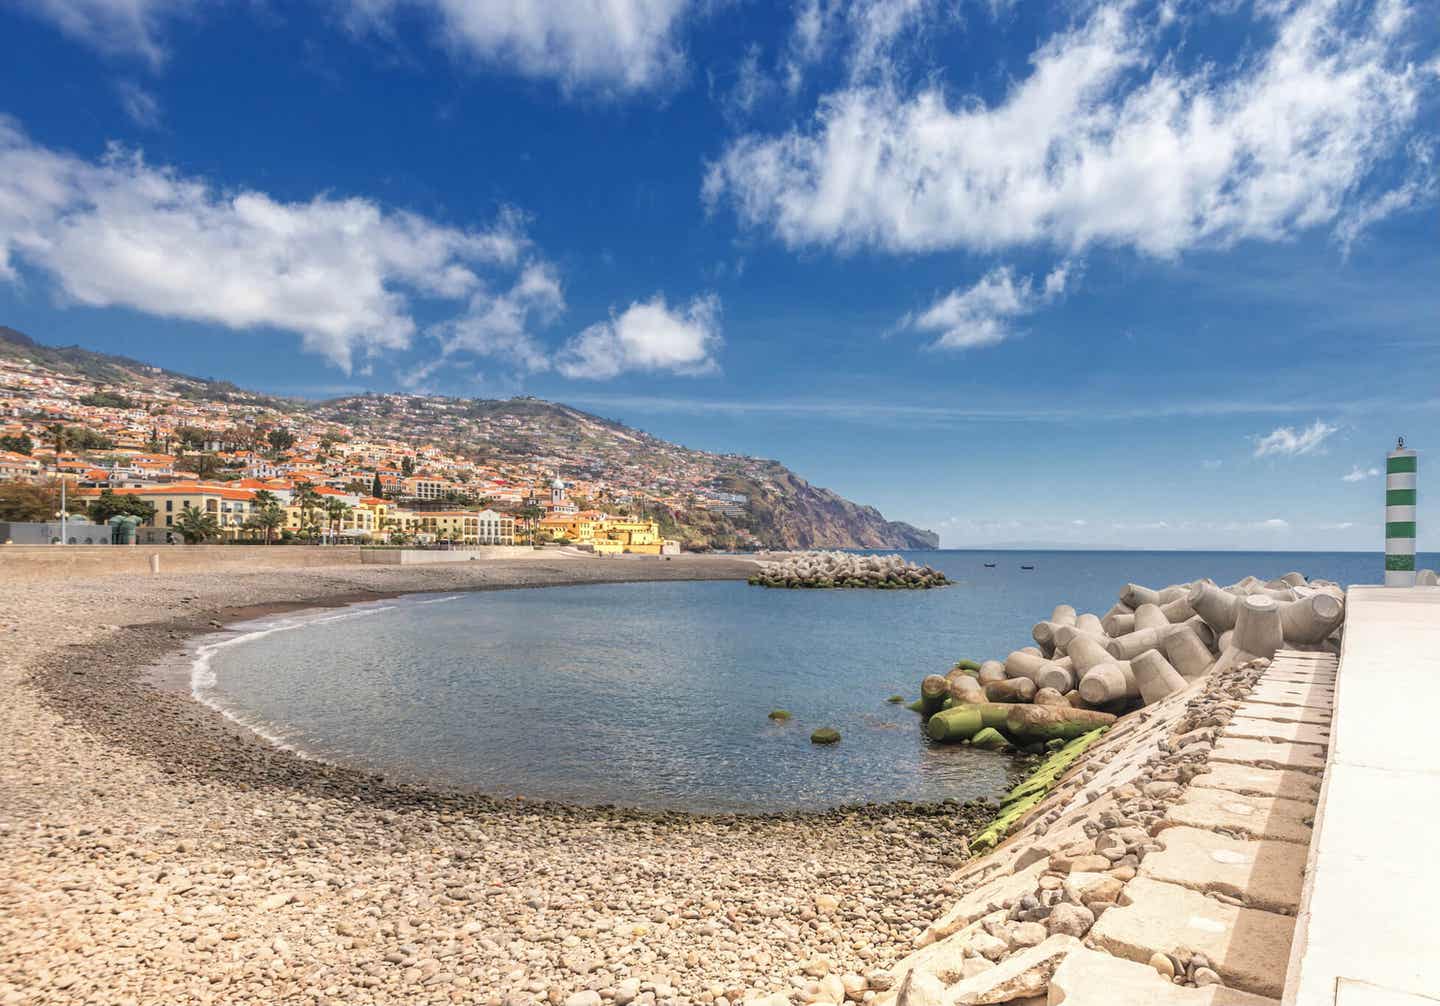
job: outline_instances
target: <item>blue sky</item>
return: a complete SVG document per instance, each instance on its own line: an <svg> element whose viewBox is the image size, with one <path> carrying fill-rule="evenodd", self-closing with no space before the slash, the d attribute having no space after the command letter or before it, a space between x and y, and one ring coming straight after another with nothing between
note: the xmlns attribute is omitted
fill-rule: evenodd
<svg viewBox="0 0 1440 1006"><path fill-rule="evenodd" d="M695 447L777 457L812 481L939 532L947 545L1029 542L1168 547L1380 547L1383 455L1399 432L1423 452L1440 444L1440 247L1436 230L1440 22L1422 2L1025 2L650 0L232 0L0 0L0 320L45 341L119 352L270 391L316 398L368 389L488 396L528 393L567 402ZM1421 547L1440 548L1440 513L1427 522L1422 474Z"/></svg>

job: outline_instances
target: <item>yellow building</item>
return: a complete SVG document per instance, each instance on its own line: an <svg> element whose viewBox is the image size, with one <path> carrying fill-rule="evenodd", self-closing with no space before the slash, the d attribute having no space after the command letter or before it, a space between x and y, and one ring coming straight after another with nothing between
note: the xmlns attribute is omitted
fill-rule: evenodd
<svg viewBox="0 0 1440 1006"><path fill-rule="evenodd" d="M243 527L255 509L254 492L250 490L189 483L177 483L172 485L134 488L118 488L112 491L118 496L135 496L150 501L155 507L155 517L138 527L140 543L148 544L182 540L180 533L173 530L176 521L187 505L215 517L221 529L221 538L231 540L253 534ZM77 490L76 496L87 501L99 499L101 490Z"/></svg>
<svg viewBox="0 0 1440 1006"><path fill-rule="evenodd" d="M563 538L582 546L589 546L598 554L678 554L679 542L663 538L658 523L649 519L611 518L594 511L583 511L576 514L556 514L546 518L539 523L541 533L553 539Z"/></svg>

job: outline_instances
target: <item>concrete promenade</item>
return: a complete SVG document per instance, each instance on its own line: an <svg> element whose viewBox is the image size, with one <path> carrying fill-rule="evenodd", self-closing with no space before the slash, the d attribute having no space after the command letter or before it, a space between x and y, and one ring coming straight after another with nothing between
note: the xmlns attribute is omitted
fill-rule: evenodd
<svg viewBox="0 0 1440 1006"><path fill-rule="evenodd" d="M1283 1001L1288 1006L1402 1006L1440 1003L1440 913L1440 858L1434 849L1440 817L1440 641L1440 587L1390 588L1357 586L1348 591L1345 632L1325 774Z"/></svg>

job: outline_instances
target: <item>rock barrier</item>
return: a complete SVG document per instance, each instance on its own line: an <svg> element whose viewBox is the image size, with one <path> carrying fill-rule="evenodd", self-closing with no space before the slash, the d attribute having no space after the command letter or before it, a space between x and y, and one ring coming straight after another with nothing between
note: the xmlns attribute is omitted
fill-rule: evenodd
<svg viewBox="0 0 1440 1006"><path fill-rule="evenodd" d="M930 739L946 743L971 743L982 728L998 732L1008 745L1041 754L1045 740L1068 739L1114 722L1116 716L1163 700L1214 671L1272 657L1279 649L1339 653L1339 632L1344 620L1344 592L1337 584L1292 572L1268 582L1251 576L1225 587L1207 579L1157 589L1132 583L1121 587L1116 604L1101 616L1061 603L1031 629L1032 644L995 659L959 661L947 675L930 675L922 684L922 698L909 706L925 718ZM983 722L971 716L949 714L952 709L985 704L1004 704L1044 713L1021 713L1002 721L993 716ZM987 735L984 746L996 748L995 738Z"/></svg>
<svg viewBox="0 0 1440 1006"><path fill-rule="evenodd" d="M945 575L929 566L907 562L899 555L860 555L837 551L814 551L791 556L784 559L761 564L760 571L748 579L748 584L772 588L864 589L929 589L951 583Z"/></svg>

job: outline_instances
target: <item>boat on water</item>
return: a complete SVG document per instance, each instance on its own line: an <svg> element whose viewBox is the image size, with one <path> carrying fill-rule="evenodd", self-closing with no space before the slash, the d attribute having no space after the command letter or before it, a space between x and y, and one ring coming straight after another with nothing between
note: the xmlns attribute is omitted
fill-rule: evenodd
<svg viewBox="0 0 1440 1006"><path fill-rule="evenodd" d="M998 563L992 562L987 562L983 564L987 568L995 568Z"/></svg>
<svg viewBox="0 0 1440 1006"><path fill-rule="evenodd" d="M1034 570L1035 566L1032 564L1023 564L1019 567L1023 570Z"/></svg>

